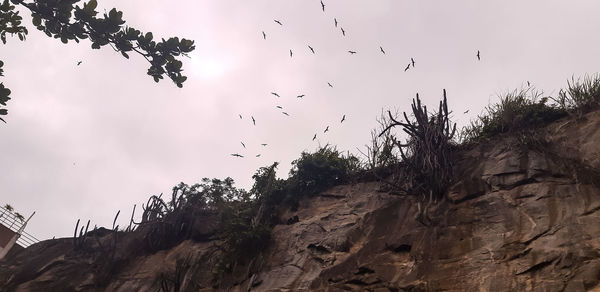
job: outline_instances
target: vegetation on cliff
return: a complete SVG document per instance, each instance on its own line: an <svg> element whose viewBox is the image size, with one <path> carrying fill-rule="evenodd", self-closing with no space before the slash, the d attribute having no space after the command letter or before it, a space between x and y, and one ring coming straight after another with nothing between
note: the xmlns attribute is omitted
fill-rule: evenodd
<svg viewBox="0 0 600 292"><path fill-rule="evenodd" d="M170 197L152 196L142 207L143 212L138 223L133 213L128 228L113 227L113 231L96 229L89 232L76 226L74 237L74 253L93 254L96 261L97 278L95 284L99 288L131 258L172 248L186 240L212 243L213 251L208 261L213 270L196 272L207 276L217 286L230 275L242 273L249 274L259 270L261 256L269 247L271 240L271 229L277 224L295 224L299 218L286 218L282 216L298 208L300 200L305 196L313 196L335 185L365 180L378 180L384 183L384 190L417 198L419 222L427 225L432 223L428 216L428 207L446 197L449 186L456 181L453 162L454 155L462 149L504 134L527 133L568 115L579 116L597 108L600 103L600 79L597 75L570 81L566 90L561 91L557 98L547 97L530 88L511 92L501 98L498 104L491 105L469 126L458 133L451 119L445 91L436 112L430 112L417 95L412 104L412 113L403 113L401 120L389 110L380 121L380 128L373 131L372 140L361 159L349 153L344 153L331 146L322 147L313 152L304 152L293 163L287 179L278 178L276 174L278 163L259 168L253 176L254 184L249 191L236 188L233 179L204 179L199 183L191 185L181 183L174 187ZM156 286L166 291L177 288L187 270L194 267L189 258L181 258L173 271L157 278ZM96 236L102 232L108 232L108 238ZM407 138L402 143L400 133L405 133Z"/></svg>

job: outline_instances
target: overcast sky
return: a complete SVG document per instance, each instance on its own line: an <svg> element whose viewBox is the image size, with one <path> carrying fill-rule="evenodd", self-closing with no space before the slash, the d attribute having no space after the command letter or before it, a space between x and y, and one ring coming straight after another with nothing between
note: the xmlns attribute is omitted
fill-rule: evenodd
<svg viewBox="0 0 600 292"><path fill-rule="evenodd" d="M166 193L180 181L192 184L204 177L233 177L239 186L249 189L255 169L280 161L279 175L286 178L290 163L302 152L330 142L341 150L355 152L369 142L370 134L382 109L410 110L410 101L417 92L433 109L446 88L454 120L462 126L498 95L522 86L528 81L549 95L555 95L569 77L596 73L600 67L598 48L600 44L600 2L593 0L477 1L325 0L325 13L317 0L210 0L163 1L153 0L100 0L100 11L116 7L123 12L128 25L144 31L153 31L155 38L177 36L195 40L196 49L183 64L188 80L180 90L168 79L156 84L146 73L148 63L135 54L128 61L108 47L93 51L88 41L65 45L32 28L30 15L23 13L31 34L24 43L13 37L0 50L0 58L4 61L5 76L0 79L12 92L6 124L0 124L0 204L8 203L25 216L37 211L26 231L41 239L71 236L77 218L92 220L92 225L110 226L116 210L121 210L121 225L125 224L134 204L142 204L150 195ZM403 72L411 57L415 59L415 67ZM231 153L243 154L245 158L232 158ZM476 50L481 51L481 61L477 61ZM314 47L316 54L312 54L307 45ZM283 115L277 105L291 116ZM250 115L257 120L253 127ZM269 93L278 92L280 99Z"/></svg>

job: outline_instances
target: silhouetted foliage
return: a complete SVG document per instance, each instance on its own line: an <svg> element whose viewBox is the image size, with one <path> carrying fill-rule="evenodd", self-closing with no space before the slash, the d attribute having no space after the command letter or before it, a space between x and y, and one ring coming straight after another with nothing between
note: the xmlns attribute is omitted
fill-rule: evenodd
<svg viewBox="0 0 600 292"><path fill-rule="evenodd" d="M155 41L151 32L144 33L139 30L125 25L122 12L114 8L98 17L97 0L90 0L81 6L75 6L81 0L67 0L57 1L35 0L30 1L18 0L4 0L0 6L0 40L5 44L7 34L16 35L22 41L26 39L28 31L26 27L22 25L22 18L15 9L16 5L26 8L31 12L33 25L48 36L59 39L65 44L71 41L90 40L92 49L98 49L107 45L124 57L129 59L129 53L134 52L140 55L148 61L150 65L147 72L157 83L167 75L178 87L182 87L187 78L182 73L182 62L177 58L181 55L185 56L195 49L194 41L176 37ZM0 82L0 105L5 106L11 92ZM0 116L8 114L6 109L0 108ZM3 64L0 60L0 76L4 76L2 69Z"/></svg>

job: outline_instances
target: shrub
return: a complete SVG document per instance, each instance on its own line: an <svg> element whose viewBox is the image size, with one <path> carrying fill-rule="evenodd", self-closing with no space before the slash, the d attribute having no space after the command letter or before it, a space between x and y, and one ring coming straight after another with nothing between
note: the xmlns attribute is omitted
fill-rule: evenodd
<svg viewBox="0 0 600 292"><path fill-rule="evenodd" d="M186 184L181 183L174 187L170 201L166 202L159 196L151 196L146 205L142 205L143 211L141 222L137 223L140 231L144 236L143 240L144 246L147 251L153 252L171 247L187 239L193 238L197 239L202 236L194 236L196 231L198 229L207 230L206 226L201 226L197 224L209 224L209 222L199 222L198 218L206 219L212 216L218 218L218 214L237 203L249 201L249 195L243 190L235 188L233 179L227 178L223 180L203 178L201 183L190 186Z"/></svg>
<svg viewBox="0 0 600 292"><path fill-rule="evenodd" d="M515 90L500 98L498 103L486 107L486 113L480 116L468 126L463 129L460 140L467 143L475 142L501 133L517 131L528 129L542 125L558 119L567 115L567 113L561 106L553 105L548 103L548 97L540 97L542 93L528 87L527 89Z"/></svg>
<svg viewBox="0 0 600 292"><path fill-rule="evenodd" d="M572 77L571 81L567 81L568 86L566 90L561 90L555 100L560 107L560 108L569 112L576 113L580 115L597 108L600 104L600 75L595 74L590 76L588 75L584 76L583 79L578 79L576 80Z"/></svg>
<svg viewBox="0 0 600 292"><path fill-rule="evenodd" d="M393 173L392 168L398 164L399 160L399 155L394 151L395 147L394 141L396 138L392 131L383 131L392 123L387 114L382 112L381 116L377 120L379 126L371 131L371 141L370 145L365 145L366 150L364 152L359 149L358 150L366 161L363 164L366 171L372 174L376 178L383 181L383 177L387 176ZM397 113L393 115L394 119L397 119Z"/></svg>
<svg viewBox="0 0 600 292"><path fill-rule="evenodd" d="M292 190L301 194L313 194L324 190L335 185L345 182L348 178L350 173L350 167L357 162L355 158L345 157L334 147L329 146L325 146L312 153L302 152L301 157L292 162L292 168L290 172L288 181L293 183Z"/></svg>

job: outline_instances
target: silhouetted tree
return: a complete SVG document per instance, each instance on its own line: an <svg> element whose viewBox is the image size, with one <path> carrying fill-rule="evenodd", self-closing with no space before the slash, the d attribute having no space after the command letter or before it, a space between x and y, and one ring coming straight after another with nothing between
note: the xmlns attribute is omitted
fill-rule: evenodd
<svg viewBox="0 0 600 292"><path fill-rule="evenodd" d="M0 5L0 40L6 45L6 34L16 35L21 41L25 40L29 30L22 24L22 18L16 10L17 5L30 11L32 16L32 24L39 30L44 32L47 36L59 39L65 44L71 41L79 42L84 39L90 39L92 49L99 49L103 46L109 45L113 50L122 54L125 58L129 58L129 53L134 52L145 58L150 64L147 74L151 76L157 82L166 75L180 88L187 77L181 74L182 70L182 62L176 58L195 50L194 41L183 38L173 37L156 42L151 32L144 33L134 28L126 26L122 17L123 13L114 8L98 17L97 0L84 1L82 6L74 5L81 0L34 0L30 1L20 0L4 0ZM11 91L0 82L0 106L5 106L10 97ZM7 114L7 109L0 107L0 116ZM5 64L0 60L0 76L3 76L2 66Z"/></svg>

